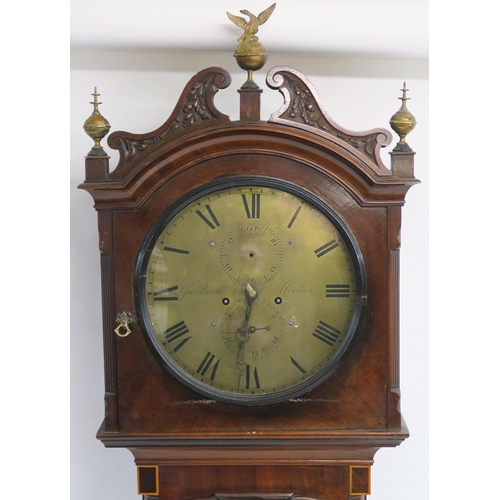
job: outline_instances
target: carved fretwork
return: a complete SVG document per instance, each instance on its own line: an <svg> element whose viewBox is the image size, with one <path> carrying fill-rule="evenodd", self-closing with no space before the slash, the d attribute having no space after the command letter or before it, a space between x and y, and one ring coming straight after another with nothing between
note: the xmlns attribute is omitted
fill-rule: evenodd
<svg viewBox="0 0 500 500"><path fill-rule="evenodd" d="M327 114L314 88L306 77L292 68L281 66L269 71L266 81L269 88L278 89L284 98L284 104L279 110L272 114L269 120L271 122L295 126L302 129L311 129L323 131L330 137L334 136L360 152L371 160L385 174L388 170L381 161L379 152L381 147L387 146L392 141L392 134L387 130L381 128L359 133L349 131L336 124Z"/></svg>
<svg viewBox="0 0 500 500"><path fill-rule="evenodd" d="M216 109L214 102L214 96L221 89L227 88L231 82L231 77L226 71L220 68L211 67L201 71L194 76L186 86L171 115L163 125L154 131L146 134L134 134L126 132L115 132L109 136L108 143L111 148L120 150L120 159L117 169L123 164L127 163L147 149L170 134L174 133L195 125L216 120L229 121L229 116L223 114Z"/></svg>

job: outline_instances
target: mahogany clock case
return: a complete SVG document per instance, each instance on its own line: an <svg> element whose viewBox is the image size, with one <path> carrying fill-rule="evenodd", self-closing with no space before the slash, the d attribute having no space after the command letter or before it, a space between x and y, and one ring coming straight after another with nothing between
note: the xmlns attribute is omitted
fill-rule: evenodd
<svg viewBox="0 0 500 500"><path fill-rule="evenodd" d="M220 81L226 86L230 77L217 68L208 68L193 77L186 87L172 116L157 131L144 136L114 133L109 140L122 150L121 163L109 176L100 166L106 159L87 157L87 182L81 185L93 195L98 212L101 237L103 297L107 298L103 311L106 358L107 412L100 439L114 438L116 432L128 436L202 436L208 433L238 434L250 428L259 433L327 432L350 429L392 429L405 434L399 408L399 371L397 347L399 332L397 323L400 210L406 192L416 181L404 163L391 174L378 164L376 148L372 159L353 149L330 141L315 130L258 121L230 122L214 110L211 122L167 133L181 120L176 114L183 110L202 80L207 89L207 109L213 107L211 86ZM171 379L152 354L136 322L129 337L117 339L108 329L120 310L137 319L134 289L137 258L154 225L166 210L189 192L211 181L228 176L273 177L297 186L297 190L310 192L344 220L357 241L365 262L367 279L366 318L359 326L349 354L335 373L312 391L305 400L282 403L282 409L249 410L227 405L185 404L199 399L191 390ZM297 74L293 70L276 68L280 73L296 85ZM386 136L388 132L378 130L368 133L367 137ZM401 156L404 162L412 158L412 153Z"/></svg>
<svg viewBox="0 0 500 500"><path fill-rule="evenodd" d="M376 311L384 308L384 298L372 293L372 286L383 285L386 278L380 270L380 262L385 260L387 248L372 248L369 239L386 230L387 210L380 207L361 207L352 194L338 183L325 182L327 173L297 160L280 158L273 155L259 155L259 162L246 153L230 159L205 159L184 172L180 172L168 188L159 188L140 209L121 210L114 215L114 224L127 225L132 229L128 237L118 235L114 242L115 254L115 268L125 266L121 284L115 289L117 309L135 311L134 282L134 268L140 248L158 216L180 196L194 187L203 185L213 179L233 174L235 164L239 172L255 176L269 176L269 167L277 177L289 181L325 200L339 211L354 235L364 234L363 238L356 237L365 260L369 286L366 294L369 299L362 319L361 340L352 344L348 354L331 378L331 384L321 384L306 395L309 401L332 400L341 397L348 401L341 409L330 403L323 407L323 412L313 412L306 418L306 404L299 401L274 405L270 408L256 408L252 415L245 414L244 409L223 404L205 405L193 405L196 409L187 413L176 409L167 401L158 397L170 376L158 362L141 335L130 335L129 347L117 342L118 357L128 362L119 364L119 380L128 381L120 386L120 430L126 433L164 434L214 431L213 422L217 421L218 428L224 428L225 432L238 434L247 429L273 434L282 433L282 418L286 414L290 428L297 431L310 430L321 432L327 427L325 413L329 415L329 423L338 429L351 427L381 429L388 428L387 408L382 395L386 389L381 381L385 378L382 367L387 363L382 352L370 351L371 342L376 342L384 320ZM168 383L169 396L179 401L203 400L180 383ZM346 396L350 391L370 393L373 397L362 397L350 402ZM137 405L151 409L150 413L136 411ZM355 371L354 366L362 365L365 371ZM356 422L350 421L348 415L356 414ZM339 385L332 383L340 378ZM159 420L156 415L166 415Z"/></svg>

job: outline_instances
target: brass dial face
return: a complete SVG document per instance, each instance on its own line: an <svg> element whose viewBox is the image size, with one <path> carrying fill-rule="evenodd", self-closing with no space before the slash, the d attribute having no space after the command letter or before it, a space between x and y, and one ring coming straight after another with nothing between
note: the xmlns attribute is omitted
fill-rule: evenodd
<svg viewBox="0 0 500 500"><path fill-rule="evenodd" d="M354 334L362 309L360 296L364 294L364 269L361 253L349 229L336 213L312 194L291 184L267 178L247 177L214 182L190 194L160 218L145 241L137 262L136 296L140 321L147 338L163 365L180 381L205 396L233 404L263 404L279 402L303 393L320 383L330 374L344 354Z"/></svg>

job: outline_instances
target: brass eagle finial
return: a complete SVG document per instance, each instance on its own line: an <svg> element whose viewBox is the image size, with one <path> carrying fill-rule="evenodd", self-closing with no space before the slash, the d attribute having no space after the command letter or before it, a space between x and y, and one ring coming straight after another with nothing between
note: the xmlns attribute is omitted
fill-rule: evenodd
<svg viewBox="0 0 500 500"><path fill-rule="evenodd" d="M255 36L258 31L259 26L263 24L268 20L275 8L276 4L276 3L267 8L257 16L245 9L239 12L249 17L249 22L244 18L227 13L228 16L231 21L244 30L244 34L238 39L238 42L249 41L257 41L259 37Z"/></svg>

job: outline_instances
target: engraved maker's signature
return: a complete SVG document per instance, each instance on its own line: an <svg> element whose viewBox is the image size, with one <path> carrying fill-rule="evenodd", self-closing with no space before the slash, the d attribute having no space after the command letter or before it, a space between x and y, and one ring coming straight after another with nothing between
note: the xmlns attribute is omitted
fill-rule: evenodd
<svg viewBox="0 0 500 500"><path fill-rule="evenodd" d="M287 280L281 287L279 290L279 293L284 294L308 294L313 293L313 288L309 287L305 284L297 284L291 281L292 280Z"/></svg>
<svg viewBox="0 0 500 500"><path fill-rule="evenodd" d="M211 288L207 285L200 285L192 282L188 282L179 288L179 300L181 301L188 296L214 296L237 295L243 295L245 290L241 286L227 285L223 285ZM291 280L287 280L284 284L276 286L277 293L282 294L310 294L315 290L305 284L295 283Z"/></svg>

